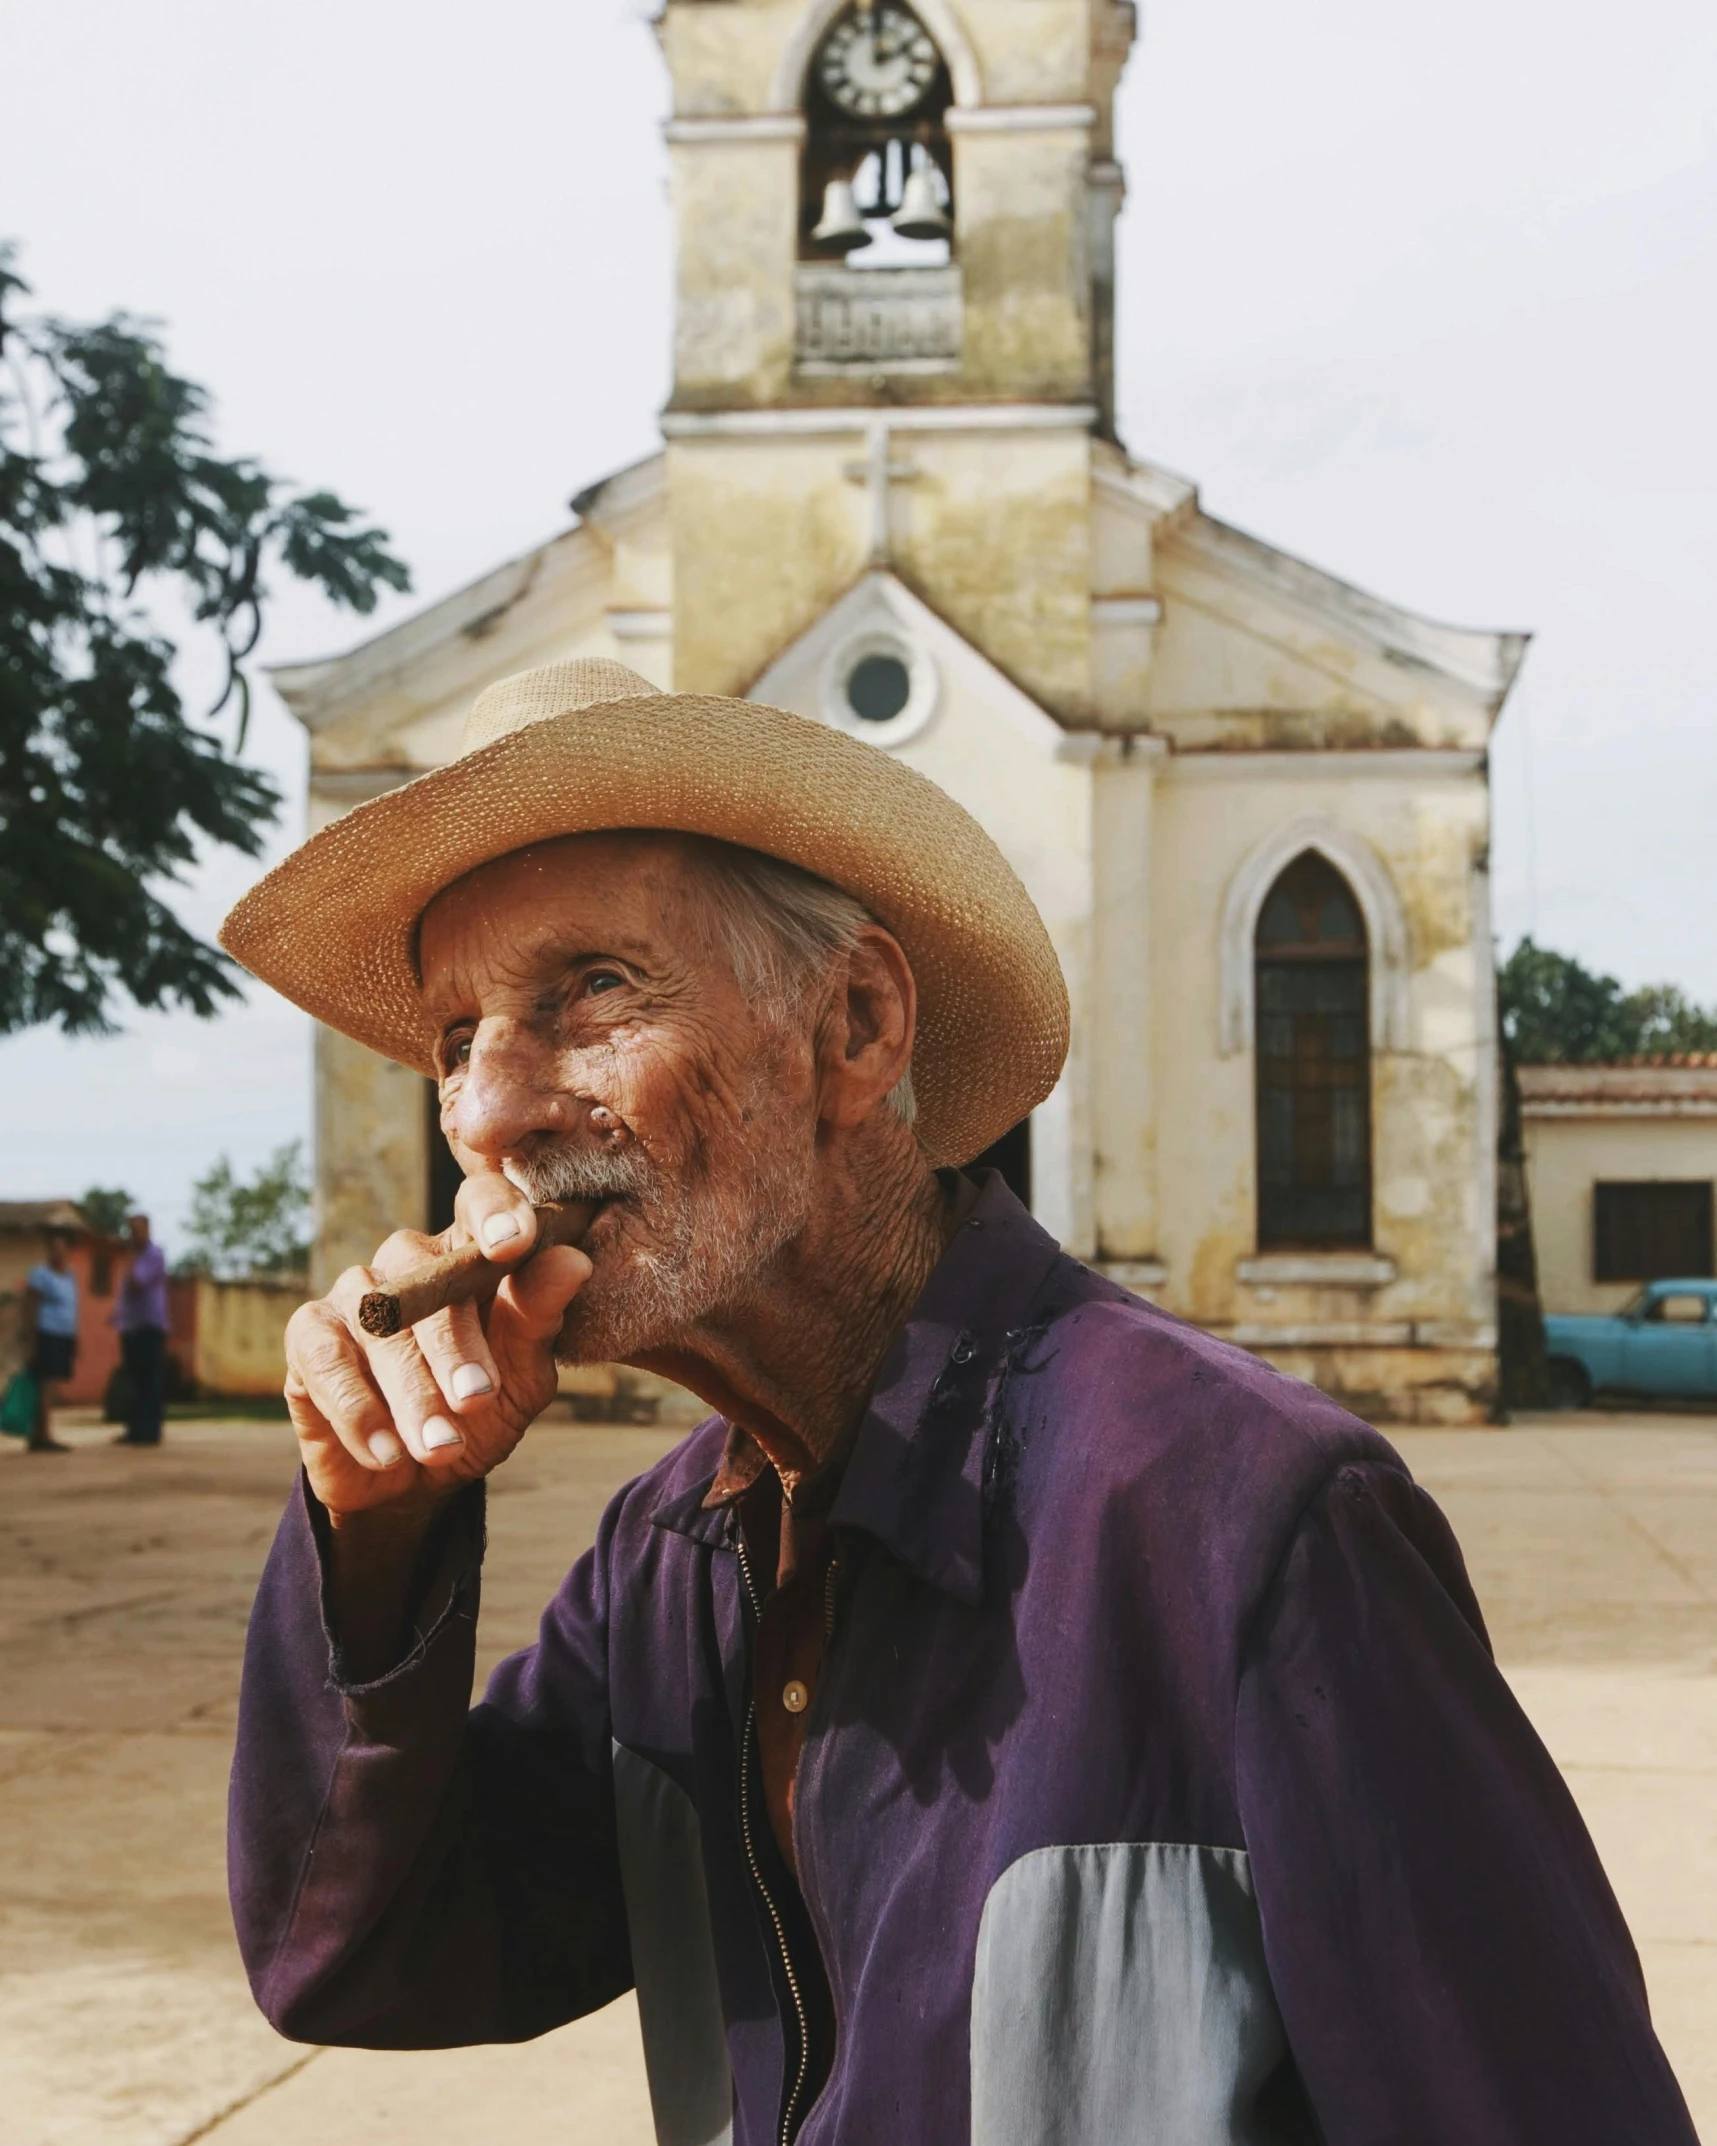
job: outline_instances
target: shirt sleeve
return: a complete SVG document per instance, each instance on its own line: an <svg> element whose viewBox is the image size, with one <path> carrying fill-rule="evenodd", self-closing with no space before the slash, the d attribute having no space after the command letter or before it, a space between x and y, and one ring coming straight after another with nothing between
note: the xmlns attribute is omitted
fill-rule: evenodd
<svg viewBox="0 0 1717 2146"><path fill-rule="evenodd" d="M248 1636L229 1809L229 1885L240 1946L259 2007L291 2039L386 2049L524 2040L607 2003L632 1984L616 1838L606 1686L605 1558L616 1508L545 1614L538 1642L497 1669L482 1705L470 1708L482 1541L482 1489L465 1494L445 1516L423 1577L414 1642L397 1668L368 1685L348 1682L322 1607L325 1516L301 1480L263 1574Z"/></svg>
<svg viewBox="0 0 1717 2146"><path fill-rule="evenodd" d="M1427 2141L1498 2146L1697 2146L1685 2104L1652 2029L1636 1953L1593 1846L1561 1777L1496 1667L1456 1542L1436 1505L1401 1470L1370 1464L1339 1467L1302 1516L1253 1624L1237 1702L1237 1781L1271 1975L1294 2056L1326 2146L1400 2146Z"/></svg>

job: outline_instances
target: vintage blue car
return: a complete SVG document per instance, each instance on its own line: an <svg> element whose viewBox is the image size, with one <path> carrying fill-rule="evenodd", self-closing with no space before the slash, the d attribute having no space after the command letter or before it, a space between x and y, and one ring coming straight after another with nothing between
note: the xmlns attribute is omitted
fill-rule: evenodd
<svg viewBox="0 0 1717 2146"><path fill-rule="evenodd" d="M1717 1397L1717 1279L1665 1279L1647 1283L1619 1313L1599 1316L1549 1315L1545 1321L1551 1380L1558 1407L1584 1407L1596 1392L1691 1398Z"/></svg>

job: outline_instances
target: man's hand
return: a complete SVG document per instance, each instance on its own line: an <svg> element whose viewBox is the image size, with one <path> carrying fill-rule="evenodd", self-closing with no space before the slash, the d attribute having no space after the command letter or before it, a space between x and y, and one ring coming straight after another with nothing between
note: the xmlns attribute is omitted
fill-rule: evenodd
<svg viewBox="0 0 1717 2146"><path fill-rule="evenodd" d="M453 1228L437 1238L402 1230L383 1243L370 1267L347 1269L326 1299L300 1307L287 1327L287 1401L310 1484L337 1529L372 1515L388 1536L417 1535L449 1495L503 1461L557 1390L553 1347L566 1307L593 1270L587 1257L574 1248L549 1247L504 1281L490 1306L458 1305L386 1340L364 1334L357 1315L363 1294L439 1252L475 1242L500 1265L517 1266L533 1248L537 1225L529 1200L498 1172L483 1172L461 1186Z"/></svg>

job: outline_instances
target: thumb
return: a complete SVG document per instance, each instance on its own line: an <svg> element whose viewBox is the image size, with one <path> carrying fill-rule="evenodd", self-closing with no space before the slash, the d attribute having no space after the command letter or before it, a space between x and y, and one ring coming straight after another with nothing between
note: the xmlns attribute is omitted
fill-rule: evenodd
<svg viewBox="0 0 1717 2146"><path fill-rule="evenodd" d="M508 1275L498 1290L489 1324L489 1343L498 1356L514 1342L539 1348L558 1334L568 1306L594 1272L592 1260L574 1246L548 1246L536 1254L526 1265Z"/></svg>

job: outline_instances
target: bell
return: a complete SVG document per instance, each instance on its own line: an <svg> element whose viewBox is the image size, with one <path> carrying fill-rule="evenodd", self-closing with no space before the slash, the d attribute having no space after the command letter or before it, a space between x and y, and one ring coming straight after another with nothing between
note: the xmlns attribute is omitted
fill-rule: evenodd
<svg viewBox="0 0 1717 2146"><path fill-rule="evenodd" d="M821 219L811 235L815 243L844 255L872 243L872 238L859 215L852 184L849 179L837 178L827 182Z"/></svg>
<svg viewBox="0 0 1717 2146"><path fill-rule="evenodd" d="M892 229L903 238L919 240L947 239L951 231L950 221L939 201L935 176L931 168L924 166L907 175L902 192L900 208L892 219Z"/></svg>

